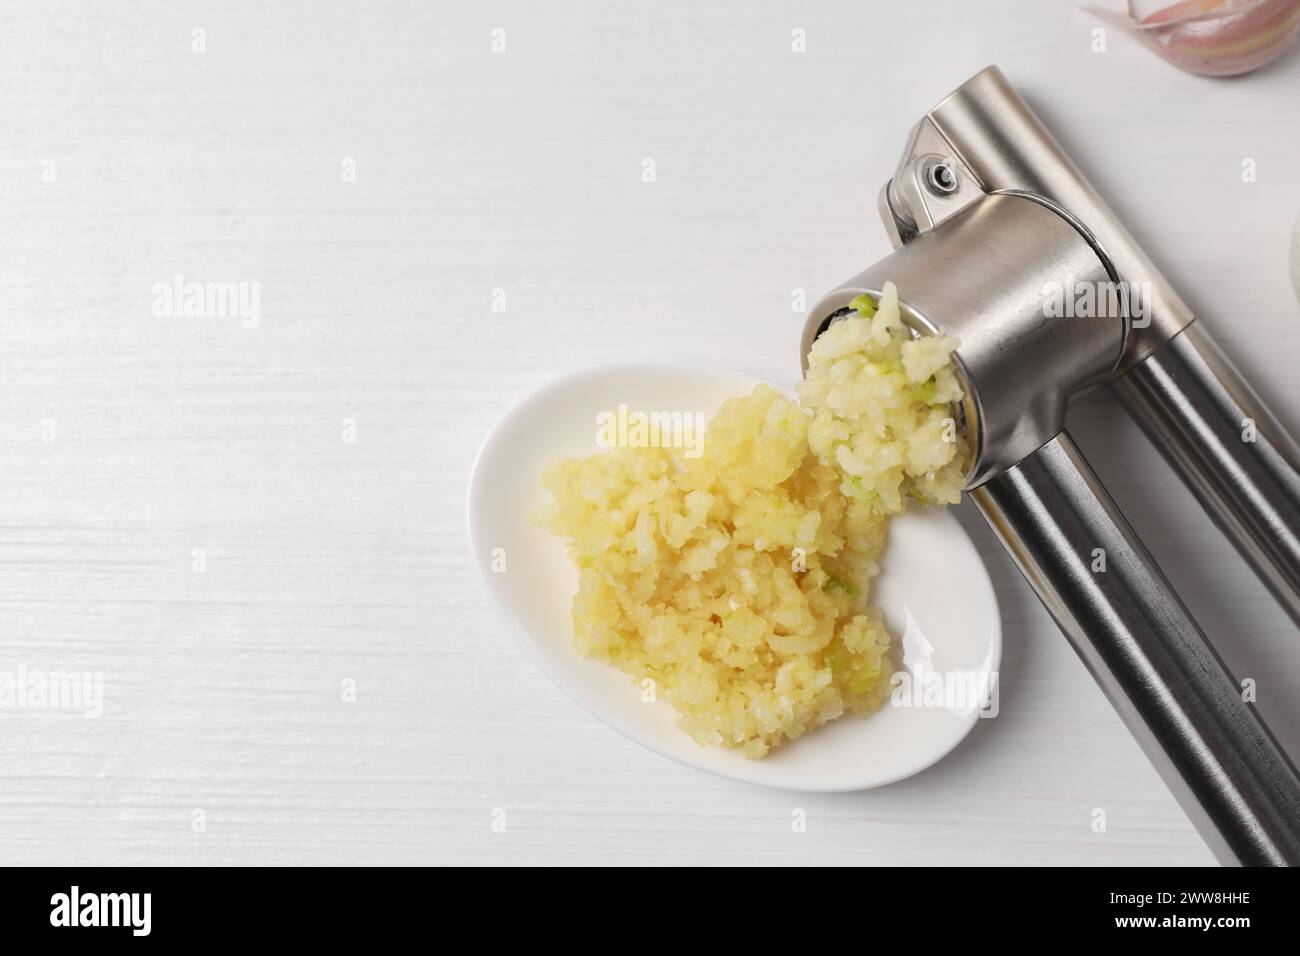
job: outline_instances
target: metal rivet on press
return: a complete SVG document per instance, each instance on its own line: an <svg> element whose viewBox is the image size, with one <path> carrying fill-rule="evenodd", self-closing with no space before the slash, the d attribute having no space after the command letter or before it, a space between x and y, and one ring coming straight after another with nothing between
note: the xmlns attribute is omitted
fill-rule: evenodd
<svg viewBox="0 0 1300 956"><path fill-rule="evenodd" d="M937 195L944 196L950 195L957 190L958 184L957 174L950 163L943 161L931 165L927 168L925 176L927 185L931 191Z"/></svg>

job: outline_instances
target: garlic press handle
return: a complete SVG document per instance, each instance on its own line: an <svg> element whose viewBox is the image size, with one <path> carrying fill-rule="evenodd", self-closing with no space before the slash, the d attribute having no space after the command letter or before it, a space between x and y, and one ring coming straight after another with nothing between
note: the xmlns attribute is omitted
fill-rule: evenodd
<svg viewBox="0 0 1300 956"><path fill-rule="evenodd" d="M1120 400L1295 621L1300 625L1300 450L1197 321L1111 384Z"/></svg>
<svg viewBox="0 0 1300 956"><path fill-rule="evenodd" d="M1300 776L1241 690L1068 435L1064 431L1040 449L971 492L973 499L1221 863L1248 865L1300 865Z"/></svg>

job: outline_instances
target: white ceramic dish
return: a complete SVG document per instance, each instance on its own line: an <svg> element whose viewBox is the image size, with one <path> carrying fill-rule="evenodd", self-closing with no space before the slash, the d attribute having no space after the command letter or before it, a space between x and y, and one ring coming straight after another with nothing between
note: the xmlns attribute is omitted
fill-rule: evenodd
<svg viewBox="0 0 1300 956"><path fill-rule="evenodd" d="M908 513L893 520L882 574L873 584L872 599L884 612L892 633L903 638L905 677L897 692L915 706L889 705L867 718L845 716L755 761L721 748L703 748L675 727L675 715L668 703L642 703L639 687L624 673L578 655L571 649L571 600L578 579L560 540L531 524L530 514L547 499L538 482L543 465L558 457L596 453L596 416L625 404L632 409L704 413L707 421L725 399L751 391L759 380L728 371L680 365L638 364L589 370L562 378L530 396L500 423L481 449L470 484L469 521L473 553L491 594L506 614L533 660L578 704L632 740L685 764L743 781L800 791L845 791L884 785L922 771L951 751L979 720L979 702L961 688L987 687L995 680L1001 652L1000 620L994 591L979 556L955 517L943 512ZM950 691L946 697L904 693L945 677ZM505 571L493 570L494 560L504 557ZM928 665L929 683L916 677Z"/></svg>

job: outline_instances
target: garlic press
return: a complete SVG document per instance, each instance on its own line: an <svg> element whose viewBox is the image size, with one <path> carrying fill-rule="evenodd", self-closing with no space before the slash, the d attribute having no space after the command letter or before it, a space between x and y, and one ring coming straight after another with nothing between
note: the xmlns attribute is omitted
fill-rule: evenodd
<svg viewBox="0 0 1300 956"><path fill-rule="evenodd" d="M1165 278L998 68L989 66L951 93L910 131L900 164L879 195L880 214L895 250L819 300L808 314L800 348L804 363L812 342L863 293L879 296L887 280L896 284L904 319L916 334L945 334L961 340L954 358L967 395L957 415L972 450L966 489L1053 618L1096 679L1220 861L1246 865L1300 865L1300 776L1065 429L1070 399L1095 386L1109 387L1296 622L1300 623L1300 452Z"/></svg>

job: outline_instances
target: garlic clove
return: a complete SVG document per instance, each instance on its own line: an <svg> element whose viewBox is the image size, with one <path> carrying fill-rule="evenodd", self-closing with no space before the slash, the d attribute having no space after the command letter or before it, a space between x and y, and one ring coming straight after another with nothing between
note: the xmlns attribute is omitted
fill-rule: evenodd
<svg viewBox="0 0 1300 956"><path fill-rule="evenodd" d="M1210 76L1230 76L1249 72L1271 61L1287 49L1300 31L1300 0L1182 0L1140 19L1095 6L1087 8L1108 22L1135 36L1168 62L1189 72Z"/></svg>

